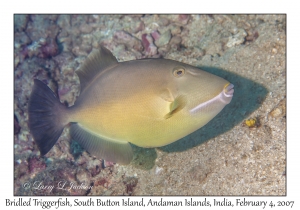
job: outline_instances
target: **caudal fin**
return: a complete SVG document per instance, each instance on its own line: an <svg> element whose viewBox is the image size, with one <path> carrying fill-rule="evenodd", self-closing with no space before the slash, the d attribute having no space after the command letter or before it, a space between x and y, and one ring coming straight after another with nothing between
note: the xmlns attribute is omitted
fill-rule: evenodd
<svg viewBox="0 0 300 210"><path fill-rule="evenodd" d="M39 80L35 79L34 84L31 95L29 101L28 109L29 115L29 125L30 131L33 136L36 143L41 153L41 155L45 155L54 145L63 131L65 125L63 122L63 113L66 108L59 100L56 96L54 92L45 84Z"/></svg>

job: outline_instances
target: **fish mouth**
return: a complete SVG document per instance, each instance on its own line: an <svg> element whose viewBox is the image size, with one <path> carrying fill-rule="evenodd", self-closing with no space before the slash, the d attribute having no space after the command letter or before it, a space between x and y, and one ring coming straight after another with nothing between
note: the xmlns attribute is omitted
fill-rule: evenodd
<svg viewBox="0 0 300 210"><path fill-rule="evenodd" d="M233 97L234 89L234 85L230 83L228 83L224 88L223 92L225 97Z"/></svg>
<svg viewBox="0 0 300 210"><path fill-rule="evenodd" d="M234 85L230 83L229 83L225 85L223 91L218 94L218 95L211 99L200 104L189 110L189 111L191 114L199 112L204 109L204 108L214 104L221 104L225 105L230 103L233 97L234 89Z"/></svg>

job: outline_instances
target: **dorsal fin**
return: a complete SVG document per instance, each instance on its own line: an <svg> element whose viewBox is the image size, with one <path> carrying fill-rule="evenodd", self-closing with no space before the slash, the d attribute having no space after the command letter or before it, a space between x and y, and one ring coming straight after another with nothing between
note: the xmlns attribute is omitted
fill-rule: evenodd
<svg viewBox="0 0 300 210"><path fill-rule="evenodd" d="M86 87L93 79L98 74L109 67L114 65L118 63L118 61L117 60L109 50L102 46L100 46L100 49L96 51L91 53L86 60L80 70L76 71L76 73L78 76L80 81L81 89L81 94L83 91Z"/></svg>

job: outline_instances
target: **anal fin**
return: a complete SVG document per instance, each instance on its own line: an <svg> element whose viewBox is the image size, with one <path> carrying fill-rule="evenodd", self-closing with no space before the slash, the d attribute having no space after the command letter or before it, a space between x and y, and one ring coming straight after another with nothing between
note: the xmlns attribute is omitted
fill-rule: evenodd
<svg viewBox="0 0 300 210"><path fill-rule="evenodd" d="M81 146L87 150L90 154L95 156L98 158L117 163L122 164L129 164L133 157L133 152L131 146L128 142L117 141L104 138L101 137L88 131L76 123L72 123L70 128L70 132L71 136L74 140L78 141Z"/></svg>

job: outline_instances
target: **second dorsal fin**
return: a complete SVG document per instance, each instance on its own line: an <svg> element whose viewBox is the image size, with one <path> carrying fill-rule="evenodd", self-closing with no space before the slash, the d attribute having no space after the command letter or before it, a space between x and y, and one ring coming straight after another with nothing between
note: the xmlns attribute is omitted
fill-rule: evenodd
<svg viewBox="0 0 300 210"><path fill-rule="evenodd" d="M86 60L80 70L76 71L76 73L78 76L80 81L81 89L81 94L83 91L86 87L93 79L97 75L109 67L114 65L118 63L118 61L117 60L109 50L102 46L101 46L99 50L96 51L91 53Z"/></svg>

